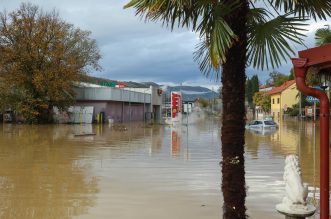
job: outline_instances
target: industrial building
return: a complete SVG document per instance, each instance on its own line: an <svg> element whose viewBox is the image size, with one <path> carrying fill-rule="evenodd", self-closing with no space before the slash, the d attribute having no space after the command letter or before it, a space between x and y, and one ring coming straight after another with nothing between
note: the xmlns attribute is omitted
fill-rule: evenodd
<svg viewBox="0 0 331 219"><path fill-rule="evenodd" d="M55 116L55 120L60 123L91 123L95 122L104 123L112 122L117 123L123 123L136 121L161 122L162 91L160 88L151 86L145 86L142 84L134 83L134 86L130 87L130 83L125 83L124 86L122 81L120 87L113 83L101 82L100 84L90 83L85 83L77 83L74 89L76 93L76 102L74 106L69 109L69 113L63 114L56 111Z"/></svg>

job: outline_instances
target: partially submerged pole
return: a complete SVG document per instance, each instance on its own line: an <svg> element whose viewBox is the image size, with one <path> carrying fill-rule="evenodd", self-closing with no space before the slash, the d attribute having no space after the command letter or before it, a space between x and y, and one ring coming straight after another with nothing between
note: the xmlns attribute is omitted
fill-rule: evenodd
<svg viewBox="0 0 331 219"><path fill-rule="evenodd" d="M305 79L308 68L307 64L308 60L307 58L293 58L292 61L294 66L295 78L298 89L305 94L318 98L320 101L320 219L329 219L329 101L326 93L320 90L309 87L305 84Z"/></svg>

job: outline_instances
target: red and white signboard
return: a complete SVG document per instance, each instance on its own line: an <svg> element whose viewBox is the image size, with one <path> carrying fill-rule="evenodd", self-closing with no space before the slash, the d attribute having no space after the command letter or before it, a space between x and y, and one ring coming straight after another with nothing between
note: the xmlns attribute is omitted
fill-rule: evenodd
<svg viewBox="0 0 331 219"><path fill-rule="evenodd" d="M117 87L118 88L122 88L126 87L126 84L123 82L117 82L116 88Z"/></svg>
<svg viewBox="0 0 331 219"><path fill-rule="evenodd" d="M173 120L177 120L179 121L182 109L182 96L180 92L171 92L171 112L172 118Z"/></svg>

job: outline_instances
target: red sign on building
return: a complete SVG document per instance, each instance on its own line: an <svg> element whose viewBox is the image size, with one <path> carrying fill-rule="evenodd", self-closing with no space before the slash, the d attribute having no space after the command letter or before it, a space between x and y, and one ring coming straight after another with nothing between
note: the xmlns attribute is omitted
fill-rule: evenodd
<svg viewBox="0 0 331 219"><path fill-rule="evenodd" d="M121 88L127 87L125 86L127 85L123 82L117 82L117 83L116 87Z"/></svg>
<svg viewBox="0 0 331 219"><path fill-rule="evenodd" d="M171 95L171 106L172 114L172 118L175 118L177 116L180 111L181 113L181 103L182 101L181 94L177 92L172 92Z"/></svg>

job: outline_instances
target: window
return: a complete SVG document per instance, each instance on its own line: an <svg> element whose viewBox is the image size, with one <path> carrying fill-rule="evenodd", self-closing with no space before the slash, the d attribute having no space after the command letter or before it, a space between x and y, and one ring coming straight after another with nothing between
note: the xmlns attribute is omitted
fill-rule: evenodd
<svg viewBox="0 0 331 219"><path fill-rule="evenodd" d="M277 98L277 104L281 103L280 102L280 98Z"/></svg>
<svg viewBox="0 0 331 219"><path fill-rule="evenodd" d="M276 125L276 123L272 121L264 121L265 125Z"/></svg>
<svg viewBox="0 0 331 219"><path fill-rule="evenodd" d="M274 104L274 97L272 100L272 104Z"/></svg>

